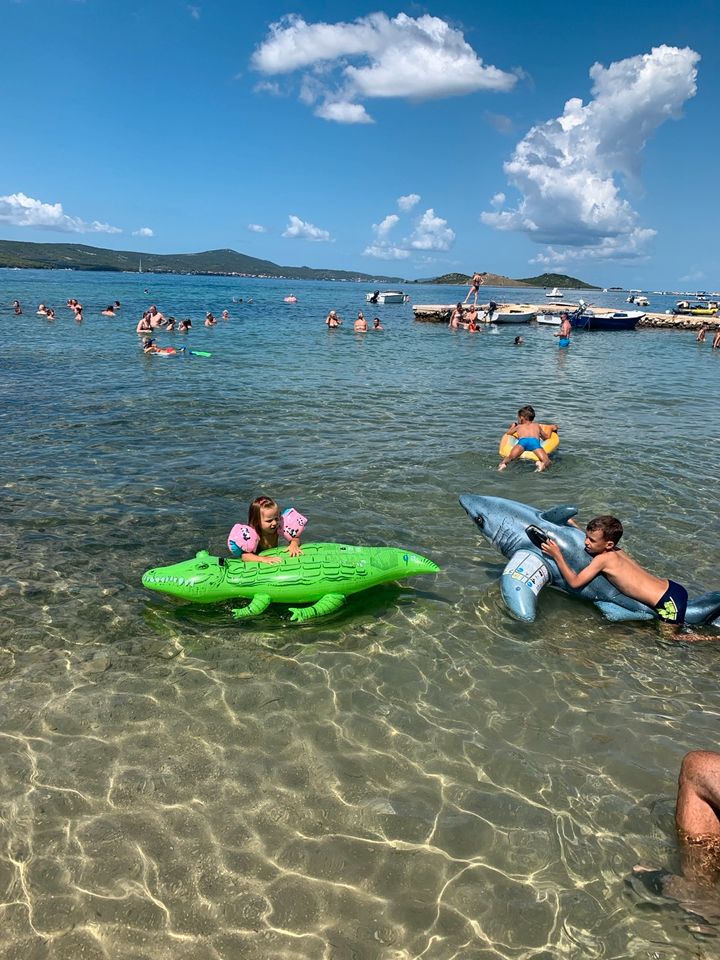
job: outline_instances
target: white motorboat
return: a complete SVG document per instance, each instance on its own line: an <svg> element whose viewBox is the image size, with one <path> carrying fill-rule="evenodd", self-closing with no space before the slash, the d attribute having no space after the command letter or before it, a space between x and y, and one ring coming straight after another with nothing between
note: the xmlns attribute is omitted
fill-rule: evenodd
<svg viewBox="0 0 720 960"><path fill-rule="evenodd" d="M373 304L400 304L407 303L410 299L408 295L401 291L376 291L366 294L366 302Z"/></svg>
<svg viewBox="0 0 720 960"><path fill-rule="evenodd" d="M523 308L503 307L494 310L487 315L487 321L492 323L501 324L510 324L527 323L536 315L533 311L529 311Z"/></svg>
<svg viewBox="0 0 720 960"><path fill-rule="evenodd" d="M557 300L562 300L563 296L562 292L556 287L554 287L551 292L545 294L546 298Z"/></svg>
<svg viewBox="0 0 720 960"><path fill-rule="evenodd" d="M645 307L649 306L649 300L644 296L640 294L632 294L627 299L626 297L626 302L638 306Z"/></svg>
<svg viewBox="0 0 720 960"><path fill-rule="evenodd" d="M559 326L561 323L560 315L557 313L536 314L536 321L538 324L547 325Z"/></svg>

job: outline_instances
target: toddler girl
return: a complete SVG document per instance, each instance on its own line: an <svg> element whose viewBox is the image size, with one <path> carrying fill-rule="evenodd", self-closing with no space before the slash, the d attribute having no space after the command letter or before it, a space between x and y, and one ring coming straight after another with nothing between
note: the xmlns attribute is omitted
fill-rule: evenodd
<svg viewBox="0 0 720 960"><path fill-rule="evenodd" d="M243 561L269 563L274 564L282 562L282 556L259 556L260 552L278 547L278 534L282 533L288 543L288 551L290 558L300 555L300 537L307 522L306 518L293 508L286 509L281 515L279 506L271 497L259 496L251 503L248 513L248 524L235 524L228 537L228 546L232 554L241 557Z"/></svg>

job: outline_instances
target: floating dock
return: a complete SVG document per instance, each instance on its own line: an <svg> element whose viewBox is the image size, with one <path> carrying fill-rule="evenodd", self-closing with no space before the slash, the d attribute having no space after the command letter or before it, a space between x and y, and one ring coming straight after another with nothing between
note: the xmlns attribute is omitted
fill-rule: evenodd
<svg viewBox="0 0 720 960"><path fill-rule="evenodd" d="M720 317L697 317L644 311L644 316L638 323L638 328L662 328L682 330L697 330L703 325L710 329L720 329ZM420 322L437 323L448 323L456 304L419 304L412 307L415 320ZM498 309L503 310L511 307L528 311L536 314L557 315L577 309L577 304L553 303L540 304L518 303L498 303ZM487 304L478 304L478 322L488 322L485 316ZM605 308L594 305L588 308L599 313L611 312L612 308ZM462 304L463 310L470 310L471 304Z"/></svg>

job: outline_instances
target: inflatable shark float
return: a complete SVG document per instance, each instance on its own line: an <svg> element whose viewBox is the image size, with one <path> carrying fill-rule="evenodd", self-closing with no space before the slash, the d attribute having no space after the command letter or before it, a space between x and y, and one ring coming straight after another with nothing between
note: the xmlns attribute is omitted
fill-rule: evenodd
<svg viewBox="0 0 720 960"><path fill-rule="evenodd" d="M555 562L541 550L540 545L548 536L557 542L573 570L579 571L592 562L584 547L585 533L567 522L578 513L574 506L558 506L542 511L528 505L500 497L463 494L459 499L462 507L475 522L482 535L508 559L501 580L501 592L508 609L517 618L528 623L535 620L538 596L543 587L549 584L569 594L593 602L610 621L645 620L656 619L651 608L621 593L601 574L579 590L570 588L561 575ZM685 620L687 624L720 626L720 590L689 600Z"/></svg>
<svg viewBox="0 0 720 960"><path fill-rule="evenodd" d="M215 603L237 598L249 599L250 604L232 610L235 619L246 619L263 613L272 602L313 604L306 607L290 607L292 621L302 622L335 612L342 606L347 596L380 584L396 581L405 577L438 572L439 567L429 559L407 550L389 547L368 547L329 543L303 543L300 556L290 557L285 547L263 551L263 556L282 556L282 563L269 564L212 556L206 551L199 551L194 558L171 565L148 570L141 579L144 587L181 599L198 603Z"/></svg>

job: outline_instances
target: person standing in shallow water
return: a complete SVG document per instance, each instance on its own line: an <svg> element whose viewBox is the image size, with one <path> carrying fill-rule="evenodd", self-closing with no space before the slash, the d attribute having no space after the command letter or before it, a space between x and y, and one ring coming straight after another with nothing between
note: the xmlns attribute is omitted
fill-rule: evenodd
<svg viewBox="0 0 720 960"><path fill-rule="evenodd" d="M567 348L570 344L570 337L572 326L569 316L567 312L560 313L561 322L559 331L553 335L559 338L558 348Z"/></svg>

